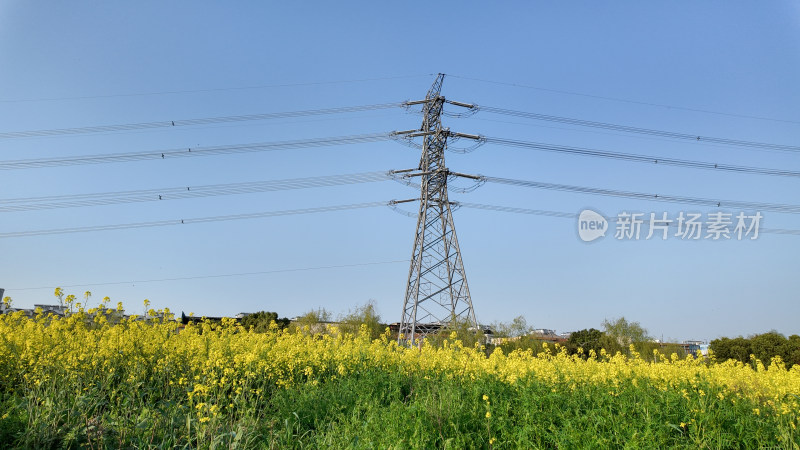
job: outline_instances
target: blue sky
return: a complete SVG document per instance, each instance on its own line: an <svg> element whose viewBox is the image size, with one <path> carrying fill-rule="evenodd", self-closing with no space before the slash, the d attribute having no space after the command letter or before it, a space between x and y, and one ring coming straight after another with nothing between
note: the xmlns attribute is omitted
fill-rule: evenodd
<svg viewBox="0 0 800 450"><path fill-rule="evenodd" d="M447 73L442 92L448 99L545 114L725 138L796 145L800 134L800 6L796 1L750 2L511 2L503 4L431 2L320 4L241 2L235 7L213 2L51 3L4 1L0 7L0 133L316 109L421 99L438 73ZM0 239L0 286L22 307L54 302L55 285L77 295L91 289L96 300L106 295L138 312L145 297L155 306L210 316L268 309L290 317L321 306L338 314L372 299L386 322L399 321L416 221L383 208L177 226ZM624 317L641 322L654 336L676 339L703 339L776 330L785 334L800 333L800 277L796 276L800 236L762 235L757 241L618 241L607 237L589 245L578 239L574 220L461 208L454 215L476 313L480 322L506 321L523 314L532 325L566 331L599 326L604 318ZM343 146L181 159L2 171L0 199L120 191L308 177L410 168L418 164L419 152L391 141ZM797 178L735 174L596 159L487 145L467 155L446 154L451 170L499 177L654 193L799 205ZM0 141L0 161L129 152L339 136L416 128L422 117L398 108L336 115L71 136L6 139ZM379 183L158 202L1 213L0 233L309 208L415 197L413 189L389 181ZM469 118L444 118L451 130L512 139L749 166L800 170L798 154L678 141L481 113ZM555 192L488 184L469 194L451 194L458 201L575 213L587 207L613 216L621 212L713 212L713 208ZM764 228L800 229L798 215L764 212Z"/></svg>

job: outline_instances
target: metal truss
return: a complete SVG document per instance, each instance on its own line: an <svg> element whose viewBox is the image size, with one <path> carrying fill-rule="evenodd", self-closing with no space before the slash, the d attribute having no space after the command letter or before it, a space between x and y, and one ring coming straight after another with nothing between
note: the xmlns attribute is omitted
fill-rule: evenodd
<svg viewBox="0 0 800 450"><path fill-rule="evenodd" d="M454 224L447 186L448 178L458 176L480 180L480 177L451 172L446 168L444 155L449 137L458 137L480 140L481 137L452 132L442 126L441 119L445 98L440 95L444 74L439 74L423 101L407 102L408 105L421 104L424 119L420 129L395 133L409 139L422 136L422 153L418 169L395 171L396 175L402 173L404 178L421 177L421 191L417 224L407 285L399 331L398 342L412 345L425 335L457 322L476 328L478 324L473 307ZM447 101L458 106L472 106Z"/></svg>

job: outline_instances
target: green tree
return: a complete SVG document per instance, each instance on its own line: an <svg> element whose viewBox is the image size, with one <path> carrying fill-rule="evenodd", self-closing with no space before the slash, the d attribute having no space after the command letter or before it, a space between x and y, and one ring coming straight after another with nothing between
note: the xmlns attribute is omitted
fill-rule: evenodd
<svg viewBox="0 0 800 450"><path fill-rule="evenodd" d="M788 359L789 355L788 340L782 335L774 331L770 332L754 336L750 338L753 353L756 358L762 361L765 365L769 365L772 358L779 355L784 361Z"/></svg>
<svg viewBox="0 0 800 450"><path fill-rule="evenodd" d="M360 333L362 325L365 325L368 334L371 339L376 339L385 331L386 325L381 323L381 316L377 313L374 301L371 300L363 305L358 306L339 319L340 324L340 328L344 333L356 334Z"/></svg>
<svg viewBox="0 0 800 450"><path fill-rule="evenodd" d="M753 353L751 340L741 337L739 337L732 340L730 349L731 353L731 358L734 358L742 362L747 362L750 360L749 356Z"/></svg>
<svg viewBox="0 0 800 450"><path fill-rule="evenodd" d="M514 318L510 323L498 322L493 323L491 327L494 337L519 337L527 335L532 332L533 327L529 326L524 316L521 315Z"/></svg>
<svg viewBox="0 0 800 450"><path fill-rule="evenodd" d="M571 354L577 354L579 348L583 350L583 356L588 357L590 350L593 350L598 356L604 348L608 354L613 354L624 349L612 338L601 331L593 328L573 332L570 336L566 344L567 351Z"/></svg>
<svg viewBox="0 0 800 450"><path fill-rule="evenodd" d="M750 363L750 355L754 356L767 366L773 357L780 356L789 368L796 364L800 364L800 336L792 335L788 339L776 331L766 333L752 336L748 338L739 337L735 338L729 338L725 337L717 339L711 341L710 346L717 360L722 361L732 359L746 363Z"/></svg>
<svg viewBox="0 0 800 450"><path fill-rule="evenodd" d="M323 333L327 331L327 324L331 321L332 315L331 313L323 308L318 308L320 309L310 311L297 318L295 322L291 324L290 328L304 330L307 326L310 333Z"/></svg>
<svg viewBox="0 0 800 450"><path fill-rule="evenodd" d="M249 314L242 318L241 325L246 329L252 329L254 332L263 333L268 331L271 323L275 322L279 329L286 328L290 322L288 318L278 318L278 314L275 312L260 311L260 312Z"/></svg>
<svg viewBox="0 0 800 450"><path fill-rule="evenodd" d="M788 348L787 368L793 365L800 364L800 335L794 335L789 336L787 344Z"/></svg>
<svg viewBox="0 0 800 450"><path fill-rule="evenodd" d="M533 327L528 324L524 316L521 315L516 317L510 322L496 322L491 325L492 337L499 338L507 338L497 345L503 352L507 354L515 350L531 350L533 354L537 354L543 351L543 340L531 335ZM491 347L489 351L494 350Z"/></svg>
<svg viewBox="0 0 800 450"><path fill-rule="evenodd" d="M658 344L652 342L652 337L648 335L648 330L640 325L638 322L629 322L624 316L617 319L604 320L602 324L605 334L616 341L616 342L623 350L626 353L631 345L646 358Z"/></svg>

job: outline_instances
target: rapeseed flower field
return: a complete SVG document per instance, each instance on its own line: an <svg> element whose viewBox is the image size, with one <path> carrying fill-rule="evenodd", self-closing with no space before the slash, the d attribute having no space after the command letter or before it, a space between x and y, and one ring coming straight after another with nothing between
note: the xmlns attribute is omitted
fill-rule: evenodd
<svg viewBox="0 0 800 450"><path fill-rule="evenodd" d="M557 345L537 355L523 351L487 353L483 347L465 347L454 334L439 347L402 348L387 333L373 341L367 333L345 333L335 329L316 335L305 329L252 332L231 321L181 326L173 320L135 318L114 320L116 311L103 306L90 312L81 310L64 318L40 314L32 319L19 312L0 316L0 441L3 447L120 447L283 448L287 447L428 448L554 448L655 447L713 448L800 447L800 364L788 370L779 359L748 364L653 353L569 355Z"/></svg>

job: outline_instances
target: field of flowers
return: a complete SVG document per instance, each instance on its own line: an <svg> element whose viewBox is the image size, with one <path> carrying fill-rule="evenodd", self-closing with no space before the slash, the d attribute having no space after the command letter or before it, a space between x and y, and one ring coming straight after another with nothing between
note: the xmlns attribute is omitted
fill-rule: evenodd
<svg viewBox="0 0 800 450"><path fill-rule="evenodd" d="M123 320L112 325L110 310L91 319L83 311L61 319L43 316L29 318L20 313L0 315L0 440L2 447L209 447L252 448L315 447L397 448L420 447L477 448L633 447L798 448L800 444L800 364L787 371L780 361L746 364L653 354L569 356L557 348L542 354L493 352L488 357L482 348L464 348L456 336L437 348L406 349L384 336L372 341L366 333L351 335L335 331L315 336L306 330L253 333L234 323L190 325L183 329L170 320Z"/></svg>

